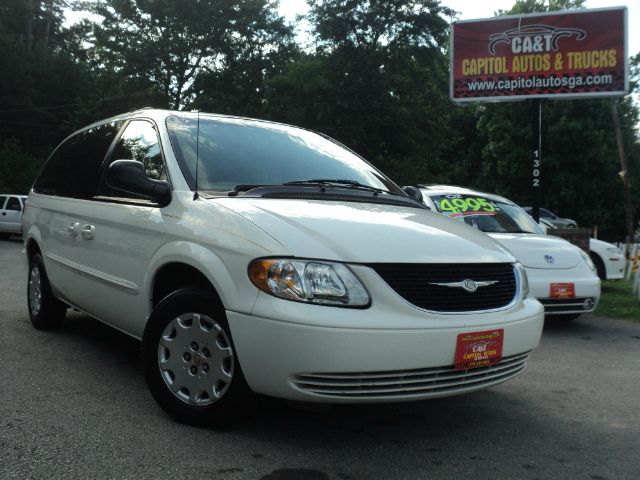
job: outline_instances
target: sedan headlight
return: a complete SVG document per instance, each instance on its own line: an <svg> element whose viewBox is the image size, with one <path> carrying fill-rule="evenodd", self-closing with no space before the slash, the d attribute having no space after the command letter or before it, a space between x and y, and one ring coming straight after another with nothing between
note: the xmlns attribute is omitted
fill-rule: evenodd
<svg viewBox="0 0 640 480"><path fill-rule="evenodd" d="M515 263L515 268L518 273L522 294L522 298L526 298L529 294L529 284L527 275L524 266L518 262Z"/></svg>
<svg viewBox="0 0 640 480"><path fill-rule="evenodd" d="M249 278L256 287L265 292L274 296L294 301L334 306L353 307L367 307L370 303L370 298L363 285L347 266L339 263L313 260L305 260L276 258L274 259L258 259L251 262L248 271Z"/></svg>
<svg viewBox="0 0 640 480"><path fill-rule="evenodd" d="M590 257L584 250L580 249L579 248L580 255L585 263L586 263L589 269L596 273L597 271L595 264L593 262Z"/></svg>
<svg viewBox="0 0 640 480"><path fill-rule="evenodd" d="M606 251L612 253L622 255L622 251L619 248L615 247L610 247L606 248Z"/></svg>

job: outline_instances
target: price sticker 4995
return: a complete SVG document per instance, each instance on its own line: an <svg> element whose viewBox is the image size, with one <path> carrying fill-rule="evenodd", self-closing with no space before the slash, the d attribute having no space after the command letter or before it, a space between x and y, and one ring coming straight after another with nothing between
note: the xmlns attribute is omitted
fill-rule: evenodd
<svg viewBox="0 0 640 480"><path fill-rule="evenodd" d="M494 203L485 198L479 197L456 196L456 198L447 198L448 196L435 203L440 211L444 213L471 213L475 212L490 213L496 212L496 207Z"/></svg>

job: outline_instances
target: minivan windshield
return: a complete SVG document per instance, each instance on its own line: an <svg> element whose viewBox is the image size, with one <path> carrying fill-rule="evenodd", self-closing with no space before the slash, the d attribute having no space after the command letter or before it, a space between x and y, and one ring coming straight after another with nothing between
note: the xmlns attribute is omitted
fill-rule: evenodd
<svg viewBox="0 0 640 480"><path fill-rule="evenodd" d="M370 189L405 196L404 192L388 178L353 152L337 143L316 133L291 126L257 120L200 115L199 119L194 115L175 115L167 118L166 123L173 148L184 175L191 187L201 191L241 191L260 186L289 185L330 184L337 187ZM196 163L197 167L197 186L196 181Z"/></svg>
<svg viewBox="0 0 640 480"><path fill-rule="evenodd" d="M525 211L516 205L490 199L480 195L454 194L430 196L438 212L452 218L460 220L484 232L491 233L526 233L543 234L544 232Z"/></svg>

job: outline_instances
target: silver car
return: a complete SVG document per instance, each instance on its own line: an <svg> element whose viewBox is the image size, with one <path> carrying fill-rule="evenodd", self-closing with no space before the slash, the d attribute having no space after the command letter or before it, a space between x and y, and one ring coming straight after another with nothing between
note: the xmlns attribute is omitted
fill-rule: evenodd
<svg viewBox="0 0 640 480"><path fill-rule="evenodd" d="M22 213L25 205L27 196L23 195L3 194L0 197L0 239L7 239L13 234L21 234Z"/></svg>

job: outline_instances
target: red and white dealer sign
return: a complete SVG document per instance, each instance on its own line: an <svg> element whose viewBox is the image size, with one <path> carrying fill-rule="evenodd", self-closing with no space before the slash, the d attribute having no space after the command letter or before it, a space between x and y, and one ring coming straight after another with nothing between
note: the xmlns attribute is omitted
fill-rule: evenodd
<svg viewBox="0 0 640 480"><path fill-rule="evenodd" d="M450 95L454 101L505 101L523 97L533 98L603 96L623 95L628 91L627 30L627 10L623 7L618 8L554 12L542 14L514 15L481 20L459 21L452 24L452 45Z"/></svg>
<svg viewBox="0 0 640 480"><path fill-rule="evenodd" d="M457 341L455 359L455 369L460 370L480 367L489 365L499 362L502 358L504 331L503 329L490 330L477 332L464 333L457 335Z"/></svg>

